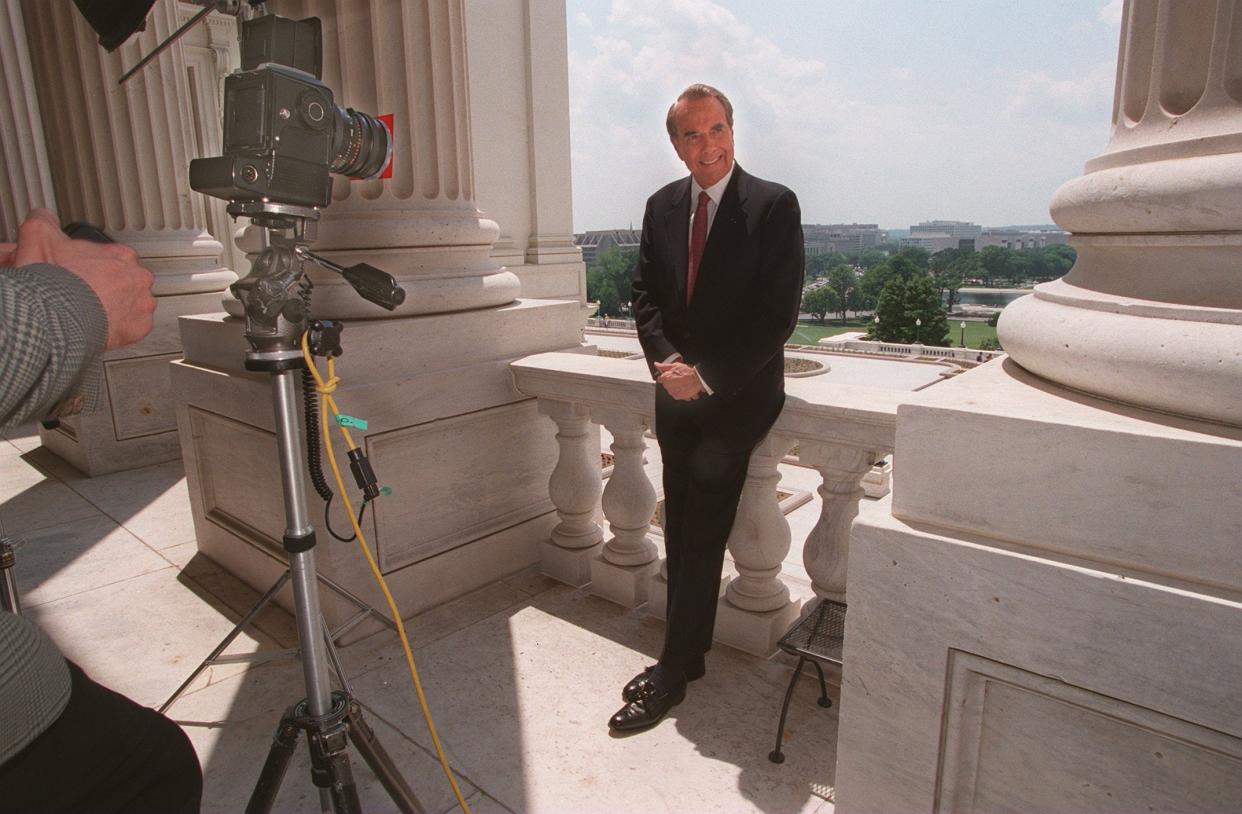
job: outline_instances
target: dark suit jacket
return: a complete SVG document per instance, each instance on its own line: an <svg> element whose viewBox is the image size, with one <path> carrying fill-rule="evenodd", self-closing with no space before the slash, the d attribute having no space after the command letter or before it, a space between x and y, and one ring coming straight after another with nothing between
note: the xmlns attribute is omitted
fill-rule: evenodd
<svg viewBox="0 0 1242 814"><path fill-rule="evenodd" d="M751 176L736 164L717 210L698 271L693 299L686 305L691 179L687 177L661 188L647 202L638 261L634 273L632 296L638 335L654 377L654 365L679 352L714 392L691 402L676 402L660 387L657 391L657 433L662 412L698 418L755 442L772 426L784 400L783 346L796 326L804 272L804 253L799 205L793 192L783 186Z"/></svg>

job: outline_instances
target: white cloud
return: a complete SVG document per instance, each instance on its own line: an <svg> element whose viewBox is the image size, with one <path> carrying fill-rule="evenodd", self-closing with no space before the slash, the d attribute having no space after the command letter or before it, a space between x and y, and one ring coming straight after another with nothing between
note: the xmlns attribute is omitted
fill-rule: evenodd
<svg viewBox="0 0 1242 814"><path fill-rule="evenodd" d="M587 30L591 30L593 27L593 23L590 17L586 12L578 11L574 16L574 20L577 25Z"/></svg>
<svg viewBox="0 0 1242 814"><path fill-rule="evenodd" d="M1123 0L1110 0L1107 4L1100 9L1099 18L1101 21L1110 25L1120 25L1122 20L1123 6Z"/></svg>
<svg viewBox="0 0 1242 814"><path fill-rule="evenodd" d="M1012 115L1020 111L1038 110L1050 116L1061 118L1078 118L1084 114L1093 115L1111 99L1114 87L1115 67L1111 62L1100 62L1084 75L1074 78L1055 78L1042 71L1019 71L1013 79L1007 106L1001 115Z"/></svg>
<svg viewBox="0 0 1242 814"><path fill-rule="evenodd" d="M931 217L974 219L988 224L1043 221L1055 186L1080 174L1083 160L1099 152L1106 140L1113 71L1111 62L1072 79L1003 62L994 78L970 88L927 81L934 73L925 65L876 65L891 90L847 88L824 61L796 54L712 0L614 0L607 15L595 14L595 26L569 56L575 230L617 227L640 223L644 201L654 190L686 173L664 135L664 115L676 95L691 82L706 82L721 88L734 101L737 160L751 172L786 184L797 191L807 223L853 220L899 226Z"/></svg>

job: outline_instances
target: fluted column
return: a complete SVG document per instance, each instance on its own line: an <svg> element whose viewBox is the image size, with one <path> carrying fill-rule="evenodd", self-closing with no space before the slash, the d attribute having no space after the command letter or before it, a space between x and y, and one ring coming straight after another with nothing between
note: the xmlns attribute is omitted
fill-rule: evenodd
<svg viewBox="0 0 1242 814"><path fill-rule="evenodd" d="M219 262L223 246L207 232L203 203L189 188L187 167L195 152L184 56L177 43L125 85L118 85L119 76L178 26L176 4L170 0L159 0L148 15L146 31L134 35L122 48L111 54L99 47L96 36L69 0L26 0L23 5L42 111L56 201L63 221L79 220L99 225L117 240L132 246L155 275L156 297L222 291L236 276Z"/></svg>
<svg viewBox="0 0 1242 814"><path fill-rule="evenodd" d="M790 527L780 507L776 488L781 478L777 466L794 445L794 440L770 434L752 453L748 466L747 476L727 546L739 575L728 584L724 597L735 607L751 612L765 612L779 609L789 603L789 589L779 578L784 558L789 552L791 537Z"/></svg>
<svg viewBox="0 0 1242 814"><path fill-rule="evenodd" d="M805 542L803 554L804 564L817 597L846 603L846 576L851 526L858 513L859 503L865 494L860 482L871 469L878 453L862 449L836 444L803 441L799 445L799 459L819 471L823 479L818 491L822 500L821 516Z"/></svg>
<svg viewBox="0 0 1242 814"><path fill-rule="evenodd" d="M549 576L576 587L590 581L589 557L597 551L602 541L602 530L594 519L602 488L598 429L591 423L589 410L583 406L565 402L540 400L539 412L556 422L559 453L557 463L549 479L549 496L560 520L541 550L542 571Z"/></svg>
<svg viewBox="0 0 1242 814"><path fill-rule="evenodd" d="M311 267L309 274L316 284L314 306L316 315L336 317L396 317L489 307L513 302L520 290L518 279L489 256L500 229L477 209L474 193L462 0L358 0L348 3L285 0L268 4L273 12L295 18L318 15L324 23L324 81L333 90L337 103L375 115L395 114L392 179L355 182L337 177L331 206L323 213L315 248L344 265L365 261L392 273L406 290L405 303L390 313L361 299L337 275Z"/></svg>
<svg viewBox="0 0 1242 814"><path fill-rule="evenodd" d="M593 559L591 565L591 592L626 607L635 607L648 601L650 579L659 569L659 550L648 534L656 506L656 493L644 470L645 434L651 419L640 414L618 409L594 408L593 418L604 426L613 437L614 468L603 493L602 508L612 535L605 544L600 556Z"/></svg>
<svg viewBox="0 0 1242 814"><path fill-rule="evenodd" d="M0 104L0 241L11 242L15 240L17 228L30 209L40 207L55 209L56 205L22 11L17 0L4 0L0 5L0 85L5 90Z"/></svg>
<svg viewBox="0 0 1242 814"><path fill-rule="evenodd" d="M1055 195L1051 209L1055 222L1072 233L1079 260L1066 278L1037 286L1033 295L1011 304L998 324L1001 340L1015 362L1039 375L1078 390L1158 410L1242 426L1242 201L1242 3L1237 0L1128 0L1124 9L1111 138L1103 154L1087 163L1085 175L1066 184Z"/></svg>

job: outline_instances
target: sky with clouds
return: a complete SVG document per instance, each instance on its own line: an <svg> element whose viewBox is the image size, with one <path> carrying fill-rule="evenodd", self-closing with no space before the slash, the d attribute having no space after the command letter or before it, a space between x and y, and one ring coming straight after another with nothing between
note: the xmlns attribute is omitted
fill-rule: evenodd
<svg viewBox="0 0 1242 814"><path fill-rule="evenodd" d="M666 182L687 174L663 132L667 107L685 85L701 80L721 88L734 104L737 159L751 173L787 184L798 194L806 223L869 222L896 229L934 218L968 220L987 225L1047 223L1050 197L1059 185L1081 174L1084 162L1101 152L1108 139L1122 0L567 0L574 218L576 231L640 225L646 197Z"/></svg>

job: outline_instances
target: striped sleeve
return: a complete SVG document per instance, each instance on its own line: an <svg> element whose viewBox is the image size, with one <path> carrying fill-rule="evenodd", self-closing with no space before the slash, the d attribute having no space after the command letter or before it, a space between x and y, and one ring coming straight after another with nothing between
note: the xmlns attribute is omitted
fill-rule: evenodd
<svg viewBox="0 0 1242 814"><path fill-rule="evenodd" d="M98 402L100 358L106 346L107 318L101 302L86 282L67 270L47 264L32 264L18 268L0 269L0 428L7 428L32 418L42 417L60 401L74 392L80 393L88 409Z"/></svg>

